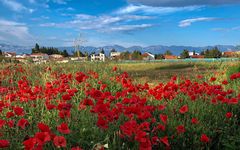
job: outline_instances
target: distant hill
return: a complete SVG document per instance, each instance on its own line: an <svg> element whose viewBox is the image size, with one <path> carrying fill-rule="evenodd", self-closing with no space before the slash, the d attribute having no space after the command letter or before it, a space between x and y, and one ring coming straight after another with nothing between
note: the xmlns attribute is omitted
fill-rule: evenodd
<svg viewBox="0 0 240 150"><path fill-rule="evenodd" d="M171 45L173 46L156 45L145 47L138 46L124 47L120 45L114 45L110 46L97 47L89 46L80 47L80 49L83 53L85 51L89 53L89 54L93 52L99 52L102 47L107 55L108 55L112 49L114 49L121 52L125 51L129 51L131 52L135 50L138 50L142 52L150 52L154 54L164 53L167 50L171 50L171 52L175 55L179 55L183 50L184 49L191 51L195 50L197 52L201 52L202 50L211 49L216 46L192 47L194 46L179 46ZM5 44L0 44L0 49L4 51L15 52L18 54L29 53L31 53L31 48L32 50L33 46L21 46ZM224 51L235 50L236 48L235 46L231 45L216 45L220 51ZM60 50L64 50L65 48L71 55L74 50L74 48L72 47L56 47Z"/></svg>

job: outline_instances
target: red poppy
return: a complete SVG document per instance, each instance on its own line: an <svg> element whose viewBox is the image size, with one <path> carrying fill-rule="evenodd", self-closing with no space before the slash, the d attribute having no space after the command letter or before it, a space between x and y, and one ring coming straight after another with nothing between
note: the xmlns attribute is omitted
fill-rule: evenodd
<svg viewBox="0 0 240 150"><path fill-rule="evenodd" d="M38 123L38 127L40 131L41 130L43 132L49 132L50 134L50 130L49 126L48 126L43 123Z"/></svg>
<svg viewBox="0 0 240 150"><path fill-rule="evenodd" d="M23 142L25 150L34 150L36 143L37 143L36 138L28 138L30 139L26 140Z"/></svg>
<svg viewBox="0 0 240 150"><path fill-rule="evenodd" d="M62 147L66 147L66 139L62 136L55 136L53 142L55 146L59 148Z"/></svg>
<svg viewBox="0 0 240 150"><path fill-rule="evenodd" d="M115 65L112 69L112 71L117 71L117 67Z"/></svg>
<svg viewBox="0 0 240 150"><path fill-rule="evenodd" d="M179 125L178 127L177 125L177 131L180 135L180 133L184 133L186 131L184 126L183 125Z"/></svg>
<svg viewBox="0 0 240 150"><path fill-rule="evenodd" d="M65 101L71 100L72 96L71 98L70 94L64 94L66 95L62 95L62 99Z"/></svg>
<svg viewBox="0 0 240 150"><path fill-rule="evenodd" d="M97 125L99 128L106 129L108 128L108 121L107 123L106 119L101 118L103 117L98 117Z"/></svg>
<svg viewBox="0 0 240 150"><path fill-rule="evenodd" d="M226 114L226 118L231 118L233 114L231 112L227 112Z"/></svg>
<svg viewBox="0 0 240 150"><path fill-rule="evenodd" d="M188 107L189 106L185 105L183 106L179 109L179 111L182 115L183 114L187 112L188 112Z"/></svg>
<svg viewBox="0 0 240 150"><path fill-rule="evenodd" d="M210 80L212 82L216 81L216 78L215 77L211 77Z"/></svg>
<svg viewBox="0 0 240 150"><path fill-rule="evenodd" d="M229 81L226 80L222 81L223 86L224 85L227 85L229 83L227 82Z"/></svg>
<svg viewBox="0 0 240 150"><path fill-rule="evenodd" d="M17 126L22 127L20 128L25 129L26 126L30 124L29 123L28 120L27 120L23 118L19 120L17 124Z"/></svg>
<svg viewBox="0 0 240 150"><path fill-rule="evenodd" d="M0 120L0 130L6 123L6 121L1 119Z"/></svg>
<svg viewBox="0 0 240 150"><path fill-rule="evenodd" d="M24 116L24 112L23 108L17 106L13 109L14 111L14 113L18 116Z"/></svg>
<svg viewBox="0 0 240 150"><path fill-rule="evenodd" d="M163 123L166 124L167 122L168 116L166 115L160 114L160 118Z"/></svg>
<svg viewBox="0 0 240 150"><path fill-rule="evenodd" d="M5 148L9 147L10 144L8 140L0 140L0 148Z"/></svg>
<svg viewBox="0 0 240 150"><path fill-rule="evenodd" d="M202 134L201 136L201 140L200 138L201 142L205 143L208 143L210 141L209 137L205 134Z"/></svg>
<svg viewBox="0 0 240 150"><path fill-rule="evenodd" d="M70 133L70 129L68 128L68 124L64 123L60 124L62 125L57 126L57 129L60 133L65 134L69 134Z"/></svg>
<svg viewBox="0 0 240 150"><path fill-rule="evenodd" d="M51 139L51 138L49 133L47 132L37 132L35 135L36 140L38 144L43 145L47 142L52 140Z"/></svg>
<svg viewBox="0 0 240 150"><path fill-rule="evenodd" d="M196 118L192 118L191 123L194 124L198 124L198 120Z"/></svg>
<svg viewBox="0 0 240 150"><path fill-rule="evenodd" d="M6 115L7 118L10 118L14 116L14 113L12 112L7 112Z"/></svg>
<svg viewBox="0 0 240 150"><path fill-rule="evenodd" d="M160 141L168 147L170 146L168 139L168 137L166 136L162 138L160 138Z"/></svg>

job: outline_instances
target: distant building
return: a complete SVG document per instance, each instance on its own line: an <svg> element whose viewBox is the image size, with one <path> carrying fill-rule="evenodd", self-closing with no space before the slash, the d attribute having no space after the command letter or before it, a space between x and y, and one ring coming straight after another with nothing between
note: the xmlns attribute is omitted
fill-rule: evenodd
<svg viewBox="0 0 240 150"><path fill-rule="evenodd" d="M190 57L196 55L201 55L199 53L193 52L189 52L189 55Z"/></svg>
<svg viewBox="0 0 240 150"><path fill-rule="evenodd" d="M119 58L121 54L120 52L111 52L110 54L110 58L111 60L115 60Z"/></svg>
<svg viewBox="0 0 240 150"><path fill-rule="evenodd" d="M86 57L71 57L70 60L75 61L87 61L88 59L87 55Z"/></svg>
<svg viewBox="0 0 240 150"><path fill-rule="evenodd" d="M152 54L148 52L146 52L142 54L143 61L144 60L155 60L155 56Z"/></svg>
<svg viewBox="0 0 240 150"><path fill-rule="evenodd" d="M16 55L16 58L23 59L29 58L30 56L30 54L23 54L21 55Z"/></svg>
<svg viewBox="0 0 240 150"><path fill-rule="evenodd" d="M48 57L51 59L56 60L64 58L62 55L58 54L53 54Z"/></svg>
<svg viewBox="0 0 240 150"><path fill-rule="evenodd" d="M164 58L167 59L178 59L178 56L172 55L164 55Z"/></svg>
<svg viewBox="0 0 240 150"><path fill-rule="evenodd" d="M199 59L204 58L204 55L192 55L191 58L198 58Z"/></svg>
<svg viewBox="0 0 240 150"><path fill-rule="evenodd" d="M105 59L105 54L101 53L97 54L92 54L91 57L91 61L103 61L104 63Z"/></svg>
<svg viewBox="0 0 240 150"><path fill-rule="evenodd" d="M3 56L9 58L15 58L16 57L16 53L14 52L3 52Z"/></svg>
<svg viewBox="0 0 240 150"><path fill-rule="evenodd" d="M49 59L49 55L42 53L34 53L29 56L32 58L33 62L38 64L42 63L46 63Z"/></svg>
<svg viewBox="0 0 240 150"><path fill-rule="evenodd" d="M231 57L240 56L240 51L225 51L227 52L222 52L222 56L225 57Z"/></svg>

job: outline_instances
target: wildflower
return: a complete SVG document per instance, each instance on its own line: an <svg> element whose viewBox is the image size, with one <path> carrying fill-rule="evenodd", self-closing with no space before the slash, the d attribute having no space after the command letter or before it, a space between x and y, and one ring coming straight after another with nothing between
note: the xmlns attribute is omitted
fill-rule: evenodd
<svg viewBox="0 0 240 150"><path fill-rule="evenodd" d="M30 138L26 140L23 142L23 143L25 150L34 150L34 148L36 144L37 143L36 138Z"/></svg>
<svg viewBox="0 0 240 150"><path fill-rule="evenodd" d="M59 148L62 147L66 147L66 139L62 136L55 136L53 142L55 146Z"/></svg>
<svg viewBox="0 0 240 150"><path fill-rule="evenodd" d="M23 118L19 120L17 124L17 126L22 127L20 128L25 129L26 126L30 124L29 123L28 120L27 120Z"/></svg>
<svg viewBox="0 0 240 150"><path fill-rule="evenodd" d="M196 118L192 118L191 123L194 124L198 124L198 120Z"/></svg>
<svg viewBox="0 0 240 150"><path fill-rule="evenodd" d="M50 130L49 126L48 126L43 123L38 123L38 127L40 131L41 130L43 132L49 132L50 134Z"/></svg>
<svg viewBox="0 0 240 150"><path fill-rule="evenodd" d="M233 114L231 112L227 112L226 114L226 118L231 118Z"/></svg>
<svg viewBox="0 0 240 150"><path fill-rule="evenodd" d="M162 138L160 138L160 141L168 147L170 146L168 139L168 137L166 136Z"/></svg>
<svg viewBox="0 0 240 150"><path fill-rule="evenodd" d="M8 140L0 140L0 148L5 148L9 147L10 144Z"/></svg>
<svg viewBox="0 0 240 150"><path fill-rule="evenodd" d="M51 138L49 133L47 132L40 132L36 133L34 137L35 137L38 144L43 145L47 142L52 140L51 139Z"/></svg>
<svg viewBox="0 0 240 150"><path fill-rule="evenodd" d="M183 106L179 109L179 111L182 115L183 114L187 112L188 112L188 107L189 106L185 105Z"/></svg>
<svg viewBox="0 0 240 150"><path fill-rule="evenodd" d="M184 133L186 131L184 126L183 125L179 125L178 127L177 125L177 131L180 135L180 133Z"/></svg>
<svg viewBox="0 0 240 150"><path fill-rule="evenodd" d="M168 116L166 115L160 114L160 116L159 116L162 122L165 124L167 123Z"/></svg>
<svg viewBox="0 0 240 150"><path fill-rule="evenodd" d="M24 116L24 112L23 108L16 106L18 107L16 107L13 109L15 114L18 116Z"/></svg>
<svg viewBox="0 0 240 150"><path fill-rule="evenodd" d="M209 137L205 134L202 134L201 137L200 141L204 143L208 143L210 141Z"/></svg>
<svg viewBox="0 0 240 150"><path fill-rule="evenodd" d="M64 123L60 124L62 125L57 126L57 129L60 133L65 134L69 134L70 133L70 129L68 128L68 124Z"/></svg>

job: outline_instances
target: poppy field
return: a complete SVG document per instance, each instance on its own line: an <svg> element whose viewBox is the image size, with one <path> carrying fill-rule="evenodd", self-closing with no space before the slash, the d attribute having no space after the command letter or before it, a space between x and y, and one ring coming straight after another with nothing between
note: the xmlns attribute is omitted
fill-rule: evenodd
<svg viewBox="0 0 240 150"><path fill-rule="evenodd" d="M139 150L180 149L238 149L240 142L240 74L239 70L227 72L226 68L216 70L216 72L207 75L195 73L193 77L189 78L183 76L173 75L170 79L163 82L156 82L153 84L144 83L135 79L116 64L112 65L101 63L72 64L44 64L40 65L28 64L1 64L0 71L0 148L9 149L21 149L30 150L53 149L90 150ZM236 62L230 67L239 67Z"/></svg>

